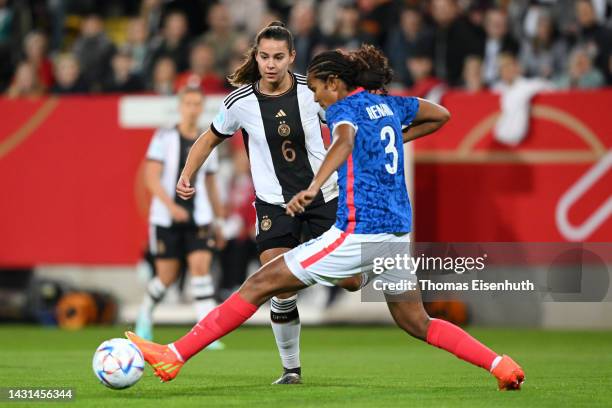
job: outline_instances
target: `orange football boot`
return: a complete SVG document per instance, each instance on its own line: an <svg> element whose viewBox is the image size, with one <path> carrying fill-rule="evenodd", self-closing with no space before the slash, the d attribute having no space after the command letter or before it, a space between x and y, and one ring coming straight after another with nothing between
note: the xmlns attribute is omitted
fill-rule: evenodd
<svg viewBox="0 0 612 408"><path fill-rule="evenodd" d="M520 390L521 385L525 382L525 375L523 369L507 355L503 355L502 358L497 365L490 373L497 378L499 390Z"/></svg>
<svg viewBox="0 0 612 408"><path fill-rule="evenodd" d="M162 382L167 382L173 380L178 374L184 364L167 345L162 345L142 339L133 332L127 331L125 334L127 338L135 344L142 353L145 360L153 369L156 376L159 377Z"/></svg>

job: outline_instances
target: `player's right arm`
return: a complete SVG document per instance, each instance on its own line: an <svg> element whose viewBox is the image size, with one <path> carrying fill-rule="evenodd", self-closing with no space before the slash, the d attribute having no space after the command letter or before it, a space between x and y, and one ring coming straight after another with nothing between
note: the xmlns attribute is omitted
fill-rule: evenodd
<svg viewBox="0 0 612 408"><path fill-rule="evenodd" d="M163 168L163 163L159 161L149 159L146 163L145 168L145 183L147 188L153 196L157 197L168 209L173 219L178 222L185 222L189 220L189 213L183 208L177 205L164 189L161 183L161 179Z"/></svg>
<svg viewBox="0 0 612 408"><path fill-rule="evenodd" d="M182 171L177 184L176 191L180 198L185 200L189 199L195 194L195 190L191 184L191 182L195 174L207 159L214 148L221 143L224 139L218 137L210 128L201 135L200 135L189 151L185 166Z"/></svg>
<svg viewBox="0 0 612 408"><path fill-rule="evenodd" d="M177 205L172 198L168 195L161 182L164 165L167 159L168 149L168 135L167 130L162 128L157 130L153 136L149 145L146 155L147 160L145 166L145 183L146 187L154 197L158 198L168 209L173 219L179 222L183 222L189 220L189 214L185 209Z"/></svg>

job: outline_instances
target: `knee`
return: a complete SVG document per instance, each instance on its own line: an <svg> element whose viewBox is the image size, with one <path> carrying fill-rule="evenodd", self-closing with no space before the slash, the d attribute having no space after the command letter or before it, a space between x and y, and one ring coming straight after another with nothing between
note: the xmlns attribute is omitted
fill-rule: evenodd
<svg viewBox="0 0 612 408"><path fill-rule="evenodd" d="M158 277L164 287L168 288L169 287L174 283L176 279L176 275L172 274L158 274Z"/></svg>
<svg viewBox="0 0 612 408"><path fill-rule="evenodd" d="M269 277L260 271L257 272L247 279L239 290L242 296L248 301L254 304L260 305L267 301L272 295L273 286Z"/></svg>
<svg viewBox="0 0 612 408"><path fill-rule="evenodd" d="M207 275L208 271L206 267L200 264L190 265L189 272L194 276L203 276Z"/></svg>

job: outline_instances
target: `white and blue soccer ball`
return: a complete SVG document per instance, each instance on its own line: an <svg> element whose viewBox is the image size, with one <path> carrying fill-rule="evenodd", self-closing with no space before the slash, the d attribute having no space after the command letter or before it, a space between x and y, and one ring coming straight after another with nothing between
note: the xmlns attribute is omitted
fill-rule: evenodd
<svg viewBox="0 0 612 408"><path fill-rule="evenodd" d="M94 355L92 364L95 375L102 384L113 389L122 389L127 388L133 385L142 377L145 363L142 353L131 341L121 338L115 338L103 342L97 349Z"/></svg>

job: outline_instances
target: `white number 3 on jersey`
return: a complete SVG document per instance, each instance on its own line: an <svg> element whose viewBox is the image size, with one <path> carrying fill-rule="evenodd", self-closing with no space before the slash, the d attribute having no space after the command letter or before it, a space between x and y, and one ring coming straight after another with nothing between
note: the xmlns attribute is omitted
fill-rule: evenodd
<svg viewBox="0 0 612 408"><path fill-rule="evenodd" d="M386 126L382 128L380 135L381 140L385 141L388 137L389 141L385 149L385 154L392 154L392 164L386 163L385 168L389 174L394 174L397 172L398 158L398 152L395 146L395 134L394 129L390 126Z"/></svg>

